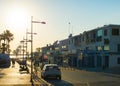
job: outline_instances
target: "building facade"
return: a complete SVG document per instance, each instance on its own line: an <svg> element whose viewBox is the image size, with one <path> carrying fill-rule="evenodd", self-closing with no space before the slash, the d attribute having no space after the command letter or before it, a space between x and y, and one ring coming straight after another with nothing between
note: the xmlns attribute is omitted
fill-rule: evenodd
<svg viewBox="0 0 120 86"><path fill-rule="evenodd" d="M113 67L120 66L120 25L114 25L110 24L112 25L104 25L103 27L99 27L91 30L89 31L85 31L82 33L78 35L72 36L72 34L70 34L68 38L63 40L60 40L55 47L53 43L54 48L55 49L51 51L54 53L55 57L54 59L59 59L59 63L61 61L62 65L65 60L66 62L69 66L78 67L90 67L99 68L104 67L108 68ZM57 48L57 53L56 51ZM60 60L61 59L63 60Z"/></svg>

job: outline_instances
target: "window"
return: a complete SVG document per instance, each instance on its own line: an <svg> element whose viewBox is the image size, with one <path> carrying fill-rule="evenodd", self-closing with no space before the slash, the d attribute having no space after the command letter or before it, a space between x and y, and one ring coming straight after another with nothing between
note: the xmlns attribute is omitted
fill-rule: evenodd
<svg viewBox="0 0 120 86"><path fill-rule="evenodd" d="M102 50L102 46L98 46L97 49L98 50Z"/></svg>
<svg viewBox="0 0 120 86"><path fill-rule="evenodd" d="M62 49L68 48L65 46L66 45L62 46Z"/></svg>
<svg viewBox="0 0 120 86"><path fill-rule="evenodd" d="M82 41L84 41L84 35L82 38Z"/></svg>
<svg viewBox="0 0 120 86"><path fill-rule="evenodd" d="M55 50L59 50L59 47L55 47Z"/></svg>
<svg viewBox="0 0 120 86"><path fill-rule="evenodd" d="M49 49L52 50L52 48Z"/></svg>
<svg viewBox="0 0 120 86"><path fill-rule="evenodd" d="M70 44L70 39L69 41L69 46Z"/></svg>
<svg viewBox="0 0 120 86"><path fill-rule="evenodd" d="M117 28L113 28L112 31L112 35L114 36L118 36L119 34L119 29Z"/></svg>
<svg viewBox="0 0 120 86"><path fill-rule="evenodd" d="M86 47L86 50L89 50L89 47Z"/></svg>
<svg viewBox="0 0 120 86"><path fill-rule="evenodd" d="M102 40L102 36L98 37L97 38L97 42L101 42Z"/></svg>
<svg viewBox="0 0 120 86"><path fill-rule="evenodd" d="M117 63L120 64L120 56L117 60Z"/></svg>
<svg viewBox="0 0 120 86"><path fill-rule="evenodd" d="M109 44L109 39L104 39L104 44Z"/></svg>
<svg viewBox="0 0 120 86"><path fill-rule="evenodd" d="M107 30L104 30L104 36L107 36Z"/></svg>
<svg viewBox="0 0 120 86"><path fill-rule="evenodd" d="M102 30L98 30L97 33L97 42L103 41L102 40Z"/></svg>
<svg viewBox="0 0 120 86"><path fill-rule="evenodd" d="M118 44L117 49L119 53L120 51L120 44Z"/></svg>
<svg viewBox="0 0 120 86"><path fill-rule="evenodd" d="M110 50L110 49L109 45L105 45L104 48L104 50Z"/></svg>
<svg viewBox="0 0 120 86"><path fill-rule="evenodd" d="M102 36L102 30L98 30L97 35L98 37Z"/></svg>

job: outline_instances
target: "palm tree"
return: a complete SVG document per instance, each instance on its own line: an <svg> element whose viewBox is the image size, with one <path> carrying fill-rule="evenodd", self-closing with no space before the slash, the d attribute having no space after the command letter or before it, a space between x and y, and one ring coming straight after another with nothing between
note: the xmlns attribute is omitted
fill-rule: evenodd
<svg viewBox="0 0 120 86"><path fill-rule="evenodd" d="M0 54L1 52L1 47L2 49L1 43L2 39L2 35L0 33Z"/></svg>
<svg viewBox="0 0 120 86"><path fill-rule="evenodd" d="M13 50L13 54L17 56L15 57L17 57L19 53L19 49L15 49L17 50Z"/></svg>
<svg viewBox="0 0 120 86"><path fill-rule="evenodd" d="M3 32L0 36L1 36L1 53L5 53L6 49L5 38L5 36ZM2 42L3 39L4 42Z"/></svg>
<svg viewBox="0 0 120 86"><path fill-rule="evenodd" d="M12 33L8 30L6 30L5 32L4 30L4 34L6 43L7 47L6 45L7 49L7 52L9 55L10 51L10 40L11 42L14 38Z"/></svg>
<svg viewBox="0 0 120 86"><path fill-rule="evenodd" d="M11 50L10 49L10 44L9 46L10 40L11 42L14 38L12 33L8 30L4 31L0 36L0 44L3 39L4 42L2 44L1 50L2 48L2 53L5 53L5 51L9 54Z"/></svg>

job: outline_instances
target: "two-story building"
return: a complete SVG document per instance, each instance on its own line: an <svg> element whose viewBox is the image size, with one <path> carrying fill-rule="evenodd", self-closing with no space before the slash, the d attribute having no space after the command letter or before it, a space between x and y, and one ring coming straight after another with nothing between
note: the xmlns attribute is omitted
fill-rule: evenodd
<svg viewBox="0 0 120 86"><path fill-rule="evenodd" d="M88 31L84 31L84 32L74 36L73 37L71 33L68 38L63 40L60 40L59 42L52 44L54 45L48 46L50 47L47 52L50 52L53 56L54 54L54 60L62 64L66 62L69 66L80 67L97 67L95 68L103 67L103 66L108 68L113 67L120 66L120 25L114 25L110 24L112 25L104 25L103 27L99 27Z"/></svg>
<svg viewBox="0 0 120 86"><path fill-rule="evenodd" d="M120 66L120 60L119 62L120 56L120 25L105 25L105 26L94 29L93 30L84 32L81 36L82 36L81 39L82 40L81 43L82 44L80 48L81 49L79 53L78 60L78 66L87 67L102 67L104 66L109 68L110 67Z"/></svg>

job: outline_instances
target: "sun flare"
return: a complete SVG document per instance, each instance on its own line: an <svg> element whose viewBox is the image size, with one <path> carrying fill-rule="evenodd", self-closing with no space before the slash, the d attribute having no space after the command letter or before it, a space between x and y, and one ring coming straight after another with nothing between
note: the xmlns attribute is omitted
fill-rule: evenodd
<svg viewBox="0 0 120 86"><path fill-rule="evenodd" d="M16 9L16 10L11 11L7 17L7 21L9 25L11 25L16 29L20 29L24 28L25 29L27 25L27 15L24 11Z"/></svg>

